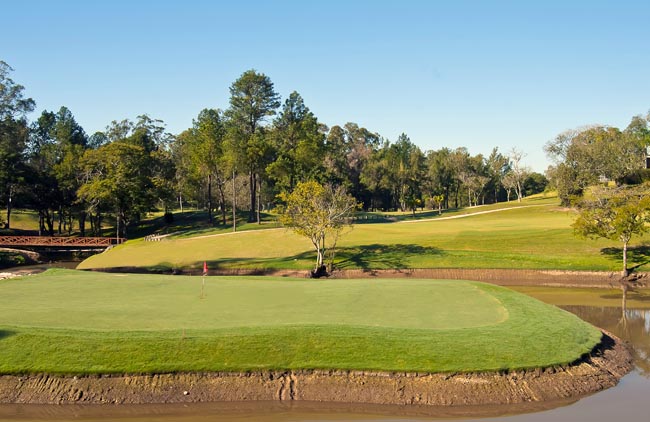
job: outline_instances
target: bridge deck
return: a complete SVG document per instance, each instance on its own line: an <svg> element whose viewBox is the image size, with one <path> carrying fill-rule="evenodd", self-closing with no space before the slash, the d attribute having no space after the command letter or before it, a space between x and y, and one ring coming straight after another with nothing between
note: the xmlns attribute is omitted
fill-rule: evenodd
<svg viewBox="0 0 650 422"><path fill-rule="evenodd" d="M56 236L52 237L46 236L0 236L0 247L30 246L53 247L106 247L122 243L125 239L121 238L95 237L64 237Z"/></svg>

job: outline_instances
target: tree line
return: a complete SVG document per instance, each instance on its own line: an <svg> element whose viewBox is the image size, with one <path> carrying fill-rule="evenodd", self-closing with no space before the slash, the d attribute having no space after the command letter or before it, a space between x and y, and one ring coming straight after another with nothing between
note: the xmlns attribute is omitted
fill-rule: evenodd
<svg viewBox="0 0 650 422"><path fill-rule="evenodd" d="M114 222L118 237L127 237L127 227L154 209L169 211L191 203L207 211L210 223L236 226L237 210L246 211L248 222L261 222L261 213L278 205L300 182L311 181L345 188L365 210L408 210L470 206L514 199L543 191L548 182L545 176L530 171L522 162L524 154L516 149L504 154L495 147L489 156L473 155L465 148L422 151L404 132L393 142L375 132L351 122L330 127L320 122L305 104L300 94L294 91L283 101L268 76L254 70L245 71L230 87L230 99L227 109L205 109L199 112L189 128L178 134L167 133L164 122L144 114L133 120L112 121L103 132L87 134L67 107L61 107L57 112L44 110L33 123L26 118L35 109L35 101L24 96L24 87L9 78L13 68L0 61L0 199L7 206L3 225L10 230L12 208L19 207L37 211L39 218L39 233L45 235L77 232L83 235L101 235L104 220Z"/></svg>
<svg viewBox="0 0 650 422"><path fill-rule="evenodd" d="M572 205L581 200L587 189L595 185L612 183L617 186L641 184L645 180L650 180L650 174L648 170L650 166L650 113L644 116L640 115L634 116L625 129L609 126L594 125L565 131L545 145L545 151L554 163L546 173L564 205Z"/></svg>

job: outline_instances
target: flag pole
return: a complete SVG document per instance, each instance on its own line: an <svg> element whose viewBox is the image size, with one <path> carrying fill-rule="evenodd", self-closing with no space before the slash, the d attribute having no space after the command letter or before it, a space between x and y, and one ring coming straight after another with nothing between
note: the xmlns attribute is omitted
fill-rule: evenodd
<svg viewBox="0 0 650 422"><path fill-rule="evenodd" d="M206 274L207 276L208 270L207 263L208 262L204 261L202 278L201 295L201 297L199 298L203 299L204 297L205 279Z"/></svg>

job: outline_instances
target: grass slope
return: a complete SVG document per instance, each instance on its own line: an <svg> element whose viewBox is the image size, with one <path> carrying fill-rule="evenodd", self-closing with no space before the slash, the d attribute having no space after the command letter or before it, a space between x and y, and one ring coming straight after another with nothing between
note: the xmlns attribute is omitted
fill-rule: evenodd
<svg viewBox="0 0 650 422"><path fill-rule="evenodd" d="M599 341L600 332L571 314L510 290L491 285L462 281L396 280L316 281L281 278L237 278L207 277L206 298L200 299L201 277L99 274L60 270L51 270L38 276L0 281L0 373L46 372L51 373L142 373L188 371L240 371L270 369L352 369L406 371L479 371L544 366L570 362L587 352Z"/></svg>
<svg viewBox="0 0 650 422"><path fill-rule="evenodd" d="M472 214L461 218L437 218L413 222L385 222L373 224L358 224L340 240L336 263L340 269L423 268L511 268L579 270L620 270L620 245L614 242L576 239L570 226L575 217L573 212L558 208L556 199L537 199L523 202L519 205L509 204L472 208ZM285 229L275 229L189 238L179 238L158 242L130 241L105 253L91 257L79 265L80 269L126 266L169 268L201 268L203 261L208 261L210 268L260 268L309 269L316 257L308 240L300 237ZM648 255L643 247L636 254L632 253L632 262L640 265L639 270L648 270ZM461 216L467 210L446 216Z"/></svg>

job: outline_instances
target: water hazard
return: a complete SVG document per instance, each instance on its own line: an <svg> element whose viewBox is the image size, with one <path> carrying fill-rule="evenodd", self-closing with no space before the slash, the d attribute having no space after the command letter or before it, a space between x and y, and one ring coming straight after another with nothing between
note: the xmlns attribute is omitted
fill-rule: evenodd
<svg viewBox="0 0 650 422"><path fill-rule="evenodd" d="M650 389L650 310L630 308L624 313L617 307L573 306L561 306L596 326L603 328L632 343L636 369L624 378L617 387L599 393L576 401L514 406L488 406L444 408L315 403L296 402L292 403L272 402L156 405L102 406L0 405L0 421L39 421L48 420L89 422L114 420L123 421L177 422L194 421L253 421L268 422L291 421L381 421L385 422L433 420L492 420L514 422L582 421L594 422L618 420L637 421L647 420L650 409L648 393Z"/></svg>

